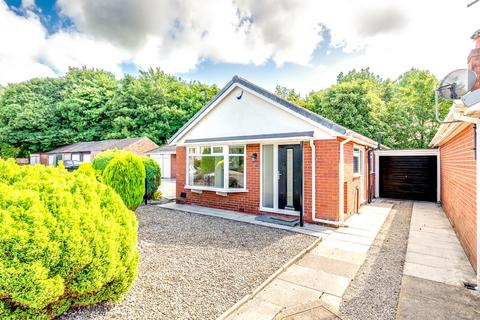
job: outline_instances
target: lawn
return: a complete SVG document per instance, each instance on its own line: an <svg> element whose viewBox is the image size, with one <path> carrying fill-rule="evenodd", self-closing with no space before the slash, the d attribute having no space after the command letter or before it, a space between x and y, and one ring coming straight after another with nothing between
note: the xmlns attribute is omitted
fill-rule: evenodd
<svg viewBox="0 0 480 320"><path fill-rule="evenodd" d="M303 249L313 242L316 238L286 231L205 216L163 209L156 206L143 206L136 211L139 224L139 249L141 258L138 279L122 301L115 304L104 303L87 308L73 309L61 319L215 319L231 306L265 280L277 269Z"/></svg>

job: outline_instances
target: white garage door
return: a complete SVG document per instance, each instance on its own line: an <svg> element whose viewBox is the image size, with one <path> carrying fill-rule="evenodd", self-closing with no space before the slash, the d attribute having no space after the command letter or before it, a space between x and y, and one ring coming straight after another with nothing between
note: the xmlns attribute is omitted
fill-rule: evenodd
<svg viewBox="0 0 480 320"><path fill-rule="evenodd" d="M160 155L162 154L157 154L155 155L151 155L151 158L157 161L161 168L162 178L171 178L171 156L170 154Z"/></svg>

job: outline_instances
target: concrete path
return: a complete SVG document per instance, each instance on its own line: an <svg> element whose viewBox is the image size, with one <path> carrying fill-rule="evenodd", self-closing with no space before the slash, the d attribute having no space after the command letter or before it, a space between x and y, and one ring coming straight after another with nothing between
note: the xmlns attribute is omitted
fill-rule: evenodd
<svg viewBox="0 0 480 320"><path fill-rule="evenodd" d="M344 292L362 264L370 247L389 212L393 204L377 202L362 208L361 213L353 216L347 222L349 226L336 229L329 234L324 234L324 240L301 257L286 267L281 269L276 276L268 280L250 296L234 306L218 319L238 320L243 319L269 320L274 319L335 319Z"/></svg>
<svg viewBox="0 0 480 320"><path fill-rule="evenodd" d="M480 297L478 293L464 288L463 281L475 283L475 274L450 224L441 207L434 203L420 202L414 202L405 264L403 272L402 286L398 308L397 319L480 319Z"/></svg>
<svg viewBox="0 0 480 320"><path fill-rule="evenodd" d="M232 211L205 207L193 205L186 205L178 204L174 202L164 204L160 204L159 207L175 210L211 216L232 220L247 223L264 226L285 230L309 235L322 238L332 233L334 229L327 227L313 224L305 223L304 227L295 226L295 227L286 226L278 224L254 220L258 216L253 214L248 214Z"/></svg>

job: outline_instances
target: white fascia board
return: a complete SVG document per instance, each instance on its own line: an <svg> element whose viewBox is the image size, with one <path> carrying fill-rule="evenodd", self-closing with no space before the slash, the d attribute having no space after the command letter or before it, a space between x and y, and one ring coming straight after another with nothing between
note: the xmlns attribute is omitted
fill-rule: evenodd
<svg viewBox="0 0 480 320"><path fill-rule="evenodd" d="M376 153L380 156L438 156L439 152L439 149L404 149L402 150L377 150Z"/></svg>

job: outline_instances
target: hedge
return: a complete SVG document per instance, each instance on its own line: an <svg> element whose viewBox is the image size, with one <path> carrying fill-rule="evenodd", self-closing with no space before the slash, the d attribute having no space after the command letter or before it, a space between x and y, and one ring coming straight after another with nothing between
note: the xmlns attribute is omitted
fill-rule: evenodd
<svg viewBox="0 0 480 320"><path fill-rule="evenodd" d="M143 157L142 160L145 167L147 187L147 197L148 199L152 199L155 192L159 187L161 183L161 169L157 162L154 160L148 157Z"/></svg>
<svg viewBox="0 0 480 320"><path fill-rule="evenodd" d="M104 183L112 187L120 196L127 207L131 210L136 210L136 209L142 201L145 193L145 167L140 157L128 152L114 157L108 164L103 173L103 179Z"/></svg>
<svg viewBox="0 0 480 320"><path fill-rule="evenodd" d="M136 278L139 255L136 247L137 241L137 223L134 213L127 209L122 200L111 188L97 181L95 177L84 168L72 173L60 168L38 166L18 166L12 160L0 161L0 319L48 319L59 315L73 306L91 305L105 300L116 301L128 290Z"/></svg>

